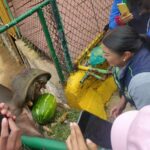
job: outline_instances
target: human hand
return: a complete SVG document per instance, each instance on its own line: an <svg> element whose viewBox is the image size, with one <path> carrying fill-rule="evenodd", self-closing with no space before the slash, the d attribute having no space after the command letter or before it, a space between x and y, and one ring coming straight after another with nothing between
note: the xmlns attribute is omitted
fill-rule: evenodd
<svg viewBox="0 0 150 150"><path fill-rule="evenodd" d="M113 107L110 113L110 117L114 119L117 117L122 113L126 106L127 102L124 96L122 96L120 100L120 102L117 106Z"/></svg>
<svg viewBox="0 0 150 150"><path fill-rule="evenodd" d="M134 18L132 13L126 14L126 13L120 16L121 23L122 22L125 24L129 22Z"/></svg>
<svg viewBox="0 0 150 150"><path fill-rule="evenodd" d="M6 119L8 118L3 118L1 125L1 129L0 142L0 150L20 150L21 148L21 131L16 125L13 119L12 118ZM10 129L10 134L9 132Z"/></svg>
<svg viewBox="0 0 150 150"><path fill-rule="evenodd" d="M16 118L16 116L12 115L13 114L9 111L9 107L4 103L0 103L0 114L1 114L7 117L8 118L12 118L14 121Z"/></svg>
<svg viewBox="0 0 150 150"><path fill-rule="evenodd" d="M71 123L70 126L71 130L71 134L68 138L66 142L68 150L96 150L98 149L96 144L91 141L92 140L87 139L85 143L85 141L82 134L80 129L78 125L75 123Z"/></svg>
<svg viewBox="0 0 150 150"><path fill-rule="evenodd" d="M124 110L118 105L116 106L114 106L111 111L110 113L110 117L114 119L118 117L122 112Z"/></svg>

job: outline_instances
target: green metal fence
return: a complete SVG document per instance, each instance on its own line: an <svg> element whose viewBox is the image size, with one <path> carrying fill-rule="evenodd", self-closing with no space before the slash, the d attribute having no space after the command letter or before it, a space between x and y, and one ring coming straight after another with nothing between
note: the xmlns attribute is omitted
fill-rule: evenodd
<svg viewBox="0 0 150 150"><path fill-rule="evenodd" d="M81 53L84 48L95 38L98 33L102 31L103 27L108 23L109 11L113 0L53 0L53 5L49 5L43 8L43 12L44 10L44 15L49 31L51 35L54 47L62 68L64 72L72 70L70 59L66 65L65 58L68 57L68 54L63 55L63 52L69 50L72 62L76 60ZM17 25L23 37L27 38L31 42L47 55L51 57L48 52L48 48L37 14L35 14L21 22ZM15 18L19 16L36 5L42 2L44 0L9 0L9 5ZM59 11L59 16L58 14L57 7ZM61 16L61 22L59 21ZM63 23L63 28L65 29L61 28Z"/></svg>
<svg viewBox="0 0 150 150"><path fill-rule="evenodd" d="M69 51L71 55L72 60L75 61L79 56L80 55L82 50L87 47L88 44L96 37L98 33L102 31L104 27L108 22L109 14L111 5L113 0L57 0L57 2L64 26L65 34L66 34L66 38L68 42Z"/></svg>
<svg viewBox="0 0 150 150"><path fill-rule="evenodd" d="M51 0L51 4L45 6L42 12L38 11L38 13L28 14L28 17L25 17L27 19L21 19L21 21L15 22L16 20L12 22L14 26L17 22L18 31L22 37L28 40L36 46L40 51L44 52L48 57L54 61L57 70L62 82L65 82L66 73L72 72L73 68L73 64L79 56L83 50L96 36L100 32L101 32L103 28L108 22L109 13L112 2L112 0L69 0ZM22 0L24 1L16 0L4 0L6 5L9 10L9 14L12 13L10 17L11 19L19 17L19 16L24 17L26 13L26 11L34 10L36 6L42 3L48 3L47 0ZM39 16L42 16L42 19L39 19ZM8 28L8 25L2 28ZM40 24L44 21L44 24ZM49 33L50 35L50 41L49 38Z"/></svg>
<svg viewBox="0 0 150 150"><path fill-rule="evenodd" d="M16 25L20 22L37 12L42 28L42 29L45 36L45 40L46 39L49 50L55 65L57 72L62 83L66 82L65 81L64 75L58 58L55 51L52 40L50 33L47 26L45 18L43 12L42 8L45 6L50 5L55 1L52 0L45 0L45 1L38 5L34 7L30 10L26 12L20 16L11 21L9 24L5 25L0 27L0 33L4 32L10 28ZM65 56L66 64L68 63L70 68L72 67L71 65L70 58L70 54L69 56L68 51L64 51L64 55L68 54L67 55L66 58Z"/></svg>

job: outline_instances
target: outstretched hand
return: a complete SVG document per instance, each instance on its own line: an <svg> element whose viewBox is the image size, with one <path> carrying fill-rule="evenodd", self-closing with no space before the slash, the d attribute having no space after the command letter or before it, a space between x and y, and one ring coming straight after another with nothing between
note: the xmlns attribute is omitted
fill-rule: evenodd
<svg viewBox="0 0 150 150"><path fill-rule="evenodd" d="M1 125L1 129L0 142L0 150L20 150L21 148L21 131L16 125L13 119L11 118L3 118Z"/></svg>
<svg viewBox="0 0 150 150"><path fill-rule="evenodd" d="M15 117L10 111L8 106L4 103L0 103L0 114L2 114L2 115L7 117L8 118L12 118L14 121L16 119L16 115Z"/></svg>
<svg viewBox="0 0 150 150"><path fill-rule="evenodd" d="M124 13L126 14L121 15L121 21L125 24L131 21L132 19L133 21L133 17L134 18L132 13L128 14Z"/></svg>
<svg viewBox="0 0 150 150"><path fill-rule="evenodd" d="M5 117L2 120L1 124L0 139L0 150L20 150L21 148L21 130L16 126L15 122L16 116L12 115L12 113L10 111L8 106L4 103L0 103L0 114L1 114Z"/></svg>
<svg viewBox="0 0 150 150"><path fill-rule="evenodd" d="M96 144L92 142L92 141L88 139L85 141L82 134L80 129L78 125L76 123L72 123L70 124L71 134L68 138L66 142L68 150L96 150L98 149Z"/></svg>

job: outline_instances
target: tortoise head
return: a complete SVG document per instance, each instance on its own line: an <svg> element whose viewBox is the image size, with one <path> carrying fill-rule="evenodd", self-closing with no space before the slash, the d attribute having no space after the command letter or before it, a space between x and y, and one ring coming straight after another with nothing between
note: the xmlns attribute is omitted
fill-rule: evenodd
<svg viewBox="0 0 150 150"><path fill-rule="evenodd" d="M12 100L14 104L18 107L22 108L25 104L25 103L29 101L33 101L38 97L40 93L40 89L44 87L49 79L51 78L51 74L42 70L36 69L28 69L24 71L17 75L15 79L13 80L12 85L13 96Z"/></svg>

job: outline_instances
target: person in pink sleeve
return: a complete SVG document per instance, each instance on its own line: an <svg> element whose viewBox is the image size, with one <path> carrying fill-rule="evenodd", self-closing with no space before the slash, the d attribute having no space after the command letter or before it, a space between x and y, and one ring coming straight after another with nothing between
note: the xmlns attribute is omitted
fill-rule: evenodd
<svg viewBox="0 0 150 150"><path fill-rule="evenodd" d="M150 105L143 107L142 109L138 111L136 110L126 112L117 117L112 126L111 132L111 136L112 150L150 150ZM83 137L79 127L76 123L72 123L71 126L71 134L67 140L67 142L68 150L98 150L98 148L92 141L88 139L85 141Z"/></svg>

